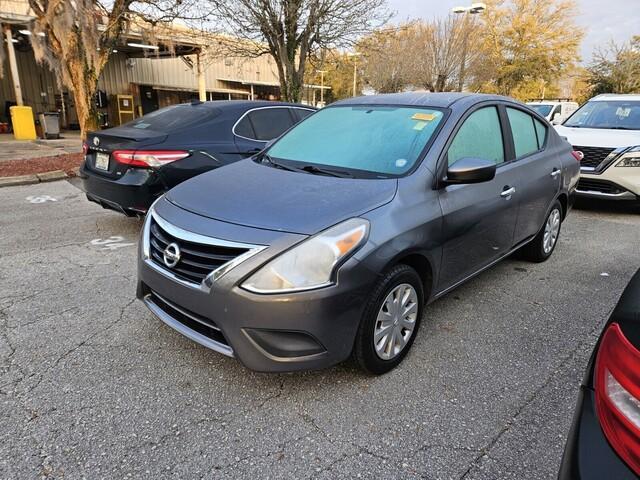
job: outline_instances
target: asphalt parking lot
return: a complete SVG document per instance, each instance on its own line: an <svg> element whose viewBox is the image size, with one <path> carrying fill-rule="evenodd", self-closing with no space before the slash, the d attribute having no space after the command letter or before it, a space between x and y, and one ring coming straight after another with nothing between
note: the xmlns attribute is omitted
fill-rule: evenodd
<svg viewBox="0 0 640 480"><path fill-rule="evenodd" d="M400 367L384 377L368 377L349 364L318 372L279 375L250 373L237 362L192 343L155 319L135 298L136 243L141 222L104 210L86 201L81 191L67 181L0 189L0 478L310 478L547 479L555 477L584 367L601 327L631 275L640 265L640 212L613 208L574 210L564 224L557 250L546 264L534 264L508 259L427 308L421 330L411 353Z"/></svg>

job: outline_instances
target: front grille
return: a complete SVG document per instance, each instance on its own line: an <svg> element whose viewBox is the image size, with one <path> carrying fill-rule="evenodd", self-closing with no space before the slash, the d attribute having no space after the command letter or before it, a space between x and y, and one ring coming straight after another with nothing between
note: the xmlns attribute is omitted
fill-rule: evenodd
<svg viewBox="0 0 640 480"><path fill-rule="evenodd" d="M204 336L221 344L229 346L228 342L217 325L212 321L174 304L152 291L150 295L154 304L165 312L169 316L192 330Z"/></svg>
<svg viewBox="0 0 640 480"><path fill-rule="evenodd" d="M615 148L592 147L586 146L573 146L574 151L581 151L584 155L584 157L579 164L583 167L597 168L602 162Z"/></svg>
<svg viewBox="0 0 640 480"><path fill-rule="evenodd" d="M199 285L208 274L248 251L248 249L191 242L172 236L157 223L154 218L151 218L150 229L150 255L153 262L182 279ZM180 250L180 259L174 267L168 267L164 261L164 250L171 243L177 244Z"/></svg>
<svg viewBox="0 0 640 480"><path fill-rule="evenodd" d="M578 183L577 190L585 192L589 191L609 194L616 194L623 193L625 190L621 187L609 181L581 178Z"/></svg>

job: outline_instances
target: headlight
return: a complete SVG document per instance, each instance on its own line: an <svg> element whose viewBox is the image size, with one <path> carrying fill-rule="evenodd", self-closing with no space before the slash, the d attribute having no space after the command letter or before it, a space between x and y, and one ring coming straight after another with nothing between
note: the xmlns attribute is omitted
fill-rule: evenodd
<svg viewBox="0 0 640 480"><path fill-rule="evenodd" d="M616 165L616 167L640 167L640 146L635 146L637 147L633 147L626 152L621 155L620 159Z"/></svg>
<svg viewBox="0 0 640 480"><path fill-rule="evenodd" d="M250 291L258 293L282 293L317 288L331 284L335 268L350 255L354 253L366 240L369 228L369 221L359 218L352 218L328 229L308 239L266 264L246 281L242 287Z"/></svg>

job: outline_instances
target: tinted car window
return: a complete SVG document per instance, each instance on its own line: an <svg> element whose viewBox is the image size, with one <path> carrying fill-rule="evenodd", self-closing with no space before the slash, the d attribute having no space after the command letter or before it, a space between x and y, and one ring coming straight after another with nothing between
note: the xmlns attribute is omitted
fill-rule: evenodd
<svg viewBox="0 0 640 480"><path fill-rule="evenodd" d="M236 135L248 138L253 139L255 138L255 134L252 126L248 116L244 116L241 120L235 127L234 131Z"/></svg>
<svg viewBox="0 0 640 480"><path fill-rule="evenodd" d="M538 150L538 143L537 136L532 116L517 109L507 108L507 113L511 127L515 149L515 153L517 158L530 154Z"/></svg>
<svg viewBox="0 0 640 480"><path fill-rule="evenodd" d="M534 118L534 122L537 136L538 144L539 149L542 149L545 143L547 134L547 127L540 121Z"/></svg>
<svg viewBox="0 0 640 480"><path fill-rule="evenodd" d="M290 109L291 110L294 116L295 121L297 122L302 120L309 116L314 111L305 109L297 108Z"/></svg>
<svg viewBox="0 0 640 480"><path fill-rule="evenodd" d="M248 115L255 133L255 139L265 141L271 140L279 136L287 130L294 123L288 108L265 108L252 111Z"/></svg>
<svg viewBox="0 0 640 480"><path fill-rule="evenodd" d="M200 105L180 104L163 108L150 113L123 125L124 127L170 133L177 128L181 128L208 120L218 115L220 110Z"/></svg>
<svg viewBox="0 0 640 480"><path fill-rule="evenodd" d="M469 116L458 131L448 151L448 163L451 165L461 158L470 157L480 158L493 161L497 164L504 162L504 148L500 123L497 108L495 107L485 107L476 111Z"/></svg>
<svg viewBox="0 0 640 480"><path fill-rule="evenodd" d="M443 112L435 109L415 107L381 106L338 106L322 109L296 126L273 145L268 152L270 157L309 164L325 165L380 174L401 175L410 170L419 158L421 153L435 132L443 117Z"/></svg>

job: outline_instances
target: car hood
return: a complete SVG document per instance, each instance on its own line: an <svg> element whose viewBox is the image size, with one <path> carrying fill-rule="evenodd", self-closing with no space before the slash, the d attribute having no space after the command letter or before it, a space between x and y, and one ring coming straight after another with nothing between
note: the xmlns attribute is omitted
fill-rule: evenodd
<svg viewBox="0 0 640 480"><path fill-rule="evenodd" d="M566 137L571 144L581 146L614 148L625 147L640 145L640 131L636 130L619 130L611 129L581 128L567 127L560 125L554 127L560 136Z"/></svg>
<svg viewBox="0 0 640 480"><path fill-rule="evenodd" d="M397 187L397 179L360 179L338 178L283 170L259 164L251 160L243 160L198 176L179 185L168 192L166 198L175 205L194 213L213 219L250 227L310 235L346 219L357 216L388 203L394 198Z"/></svg>

